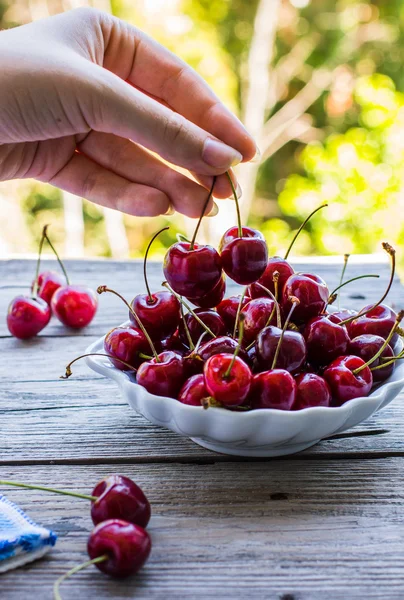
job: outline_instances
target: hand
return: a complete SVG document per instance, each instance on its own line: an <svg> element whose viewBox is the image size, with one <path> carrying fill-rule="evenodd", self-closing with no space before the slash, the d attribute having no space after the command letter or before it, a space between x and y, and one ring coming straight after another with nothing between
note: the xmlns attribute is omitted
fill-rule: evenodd
<svg viewBox="0 0 404 600"><path fill-rule="evenodd" d="M190 217L199 216L214 175L219 175L215 189L215 197L224 198L231 194L230 187L223 173L239 162L251 160L256 152L255 143L237 119L227 110L202 79L187 65L136 28L118 19L94 9L83 8L0 33L0 180L33 177L98 203L133 215L148 216L163 214L171 207ZM200 185L161 161L156 154L169 163L182 167L194 174Z"/></svg>

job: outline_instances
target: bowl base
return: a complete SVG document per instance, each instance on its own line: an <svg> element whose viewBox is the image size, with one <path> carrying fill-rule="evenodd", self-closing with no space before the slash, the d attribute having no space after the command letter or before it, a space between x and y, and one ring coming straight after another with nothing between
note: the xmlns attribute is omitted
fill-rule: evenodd
<svg viewBox="0 0 404 600"><path fill-rule="evenodd" d="M320 440L311 441L298 444L282 445L275 447L266 446L249 448L245 446L241 446L211 442L201 438L190 438L193 442L207 449L215 452L229 455L249 457L278 457L297 453L306 449L318 443Z"/></svg>

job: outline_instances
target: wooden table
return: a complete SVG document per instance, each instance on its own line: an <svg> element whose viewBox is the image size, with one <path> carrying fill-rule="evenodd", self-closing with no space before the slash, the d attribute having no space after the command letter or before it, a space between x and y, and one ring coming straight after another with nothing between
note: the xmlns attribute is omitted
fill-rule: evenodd
<svg viewBox="0 0 404 600"><path fill-rule="evenodd" d="M152 504L153 515L149 527L153 540L152 557L138 576L125 581L112 581L94 569L80 573L61 587L64 600L93 600L131 598L151 600L241 598L291 600L366 599L404 599L404 457L403 394L379 414L349 432L324 441L309 450L293 456L268 460L243 460L210 452L166 430L155 426L133 412L121 399L114 384L89 370L84 363L78 364L70 381L59 380L66 363L109 329L126 319L126 310L114 296L102 295L98 314L92 325L80 333L66 330L54 320L41 336L24 343L9 336L3 317L0 326L0 449L0 476L90 493L93 484L106 474L118 472L135 479L144 489ZM53 581L63 572L86 559L86 540L92 525L86 501L34 491L10 488L1 490L40 523L54 530L60 536L55 549L44 559L0 577L0 598L6 600L51 600ZM66 261L73 281L94 286L107 283L129 298L143 288L140 263L101 261ZM343 293L343 304L358 307L375 300L388 278L387 264L350 264L347 274L381 272L381 281L362 280ZM2 315L15 291L4 286L31 282L34 261L15 260L0 262L0 306ZM324 262L297 265L299 270L313 270L324 276L332 289L338 284L340 265ZM390 302L404 306L404 291L397 280L390 295ZM162 280L161 265L151 266L151 283L156 288ZM47 262L43 267L54 268L54 263Z"/></svg>

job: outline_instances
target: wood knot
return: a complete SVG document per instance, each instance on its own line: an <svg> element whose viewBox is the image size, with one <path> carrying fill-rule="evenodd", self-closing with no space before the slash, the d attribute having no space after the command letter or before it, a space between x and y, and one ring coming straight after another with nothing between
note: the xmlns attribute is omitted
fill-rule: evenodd
<svg viewBox="0 0 404 600"><path fill-rule="evenodd" d="M288 500L288 495L285 493L279 492L275 492L277 493L272 493L270 496L270 500L275 500L273 501L282 500ZM288 600L286 597L284 600Z"/></svg>

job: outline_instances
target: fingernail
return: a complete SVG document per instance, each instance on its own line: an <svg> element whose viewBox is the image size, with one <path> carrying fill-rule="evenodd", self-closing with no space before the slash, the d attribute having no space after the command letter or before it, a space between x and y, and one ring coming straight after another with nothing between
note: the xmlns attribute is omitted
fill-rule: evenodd
<svg viewBox="0 0 404 600"><path fill-rule="evenodd" d="M261 152L257 145L256 147L256 152L254 156L251 160L250 162L252 162L257 163L261 161Z"/></svg>
<svg viewBox="0 0 404 600"><path fill-rule="evenodd" d="M216 140L208 138L205 141L202 153L203 160L210 166L221 169L228 169L240 163L244 157L236 150Z"/></svg>
<svg viewBox="0 0 404 600"><path fill-rule="evenodd" d="M170 216L174 214L175 212L175 211L171 204L170 204L168 209L167 210L164 214L164 216Z"/></svg>
<svg viewBox="0 0 404 600"><path fill-rule="evenodd" d="M217 204L214 202L211 210L210 211L206 216L209 217L213 217L217 215L219 211Z"/></svg>

